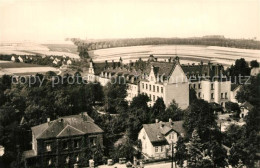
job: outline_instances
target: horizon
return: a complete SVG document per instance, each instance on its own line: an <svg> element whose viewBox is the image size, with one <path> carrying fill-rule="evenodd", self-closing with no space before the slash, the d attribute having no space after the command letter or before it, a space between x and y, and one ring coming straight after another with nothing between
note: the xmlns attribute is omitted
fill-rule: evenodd
<svg viewBox="0 0 260 168"><path fill-rule="evenodd" d="M0 16L2 25L0 29L0 42L32 42L44 44L61 43L70 43L65 41L66 38L79 38L84 40L89 39L93 40L106 39L143 38L184 38L201 37L209 35L222 35L226 38L237 39L260 39L260 0L229 0L225 1L221 0L209 0L211 1L201 0L192 1L184 0L166 0L160 1L156 0L132 1L125 0L121 1L114 0L110 1L105 0L96 2L92 0L88 1L78 0L74 1L46 0L0 0Z"/></svg>

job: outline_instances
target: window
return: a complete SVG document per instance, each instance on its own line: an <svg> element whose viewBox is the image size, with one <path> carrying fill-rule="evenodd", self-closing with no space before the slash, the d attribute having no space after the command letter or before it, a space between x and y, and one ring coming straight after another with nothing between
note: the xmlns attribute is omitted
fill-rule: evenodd
<svg viewBox="0 0 260 168"><path fill-rule="evenodd" d="M162 145L161 147L161 151L162 153L164 149Z"/></svg>
<svg viewBox="0 0 260 168"><path fill-rule="evenodd" d="M52 165L52 160L50 159L49 158L48 163L49 166Z"/></svg>
<svg viewBox="0 0 260 168"><path fill-rule="evenodd" d="M155 85L153 85L153 92L155 92Z"/></svg>
<svg viewBox="0 0 260 168"><path fill-rule="evenodd" d="M158 147L155 147L155 152L158 152Z"/></svg>
<svg viewBox="0 0 260 168"><path fill-rule="evenodd" d="M227 91L225 94L225 99L227 99Z"/></svg>
<svg viewBox="0 0 260 168"><path fill-rule="evenodd" d="M77 139L78 140L74 140L74 148L79 148L79 140Z"/></svg>
<svg viewBox="0 0 260 168"><path fill-rule="evenodd" d="M51 144L47 144L46 147L46 151L50 152L51 150Z"/></svg>
<svg viewBox="0 0 260 168"><path fill-rule="evenodd" d="M196 89L196 84L195 85L194 83L193 88Z"/></svg>
<svg viewBox="0 0 260 168"><path fill-rule="evenodd" d="M151 99L151 94L149 94L149 98Z"/></svg>
<svg viewBox="0 0 260 168"><path fill-rule="evenodd" d="M67 141L63 141L62 145L63 149L68 149L68 142Z"/></svg>
<svg viewBox="0 0 260 168"><path fill-rule="evenodd" d="M148 89L148 85L146 83L146 91Z"/></svg>
<svg viewBox="0 0 260 168"><path fill-rule="evenodd" d="M66 160L67 165L68 164L70 159L69 160L69 156L67 156L65 162Z"/></svg>
<svg viewBox="0 0 260 168"><path fill-rule="evenodd" d="M157 91L159 94L159 86L157 86Z"/></svg>
<svg viewBox="0 0 260 168"><path fill-rule="evenodd" d="M91 139L90 137L90 141L91 145L95 146L97 142L97 138L96 137L92 137Z"/></svg>
<svg viewBox="0 0 260 168"><path fill-rule="evenodd" d="M211 90L214 90L214 84L211 84Z"/></svg>
<svg viewBox="0 0 260 168"><path fill-rule="evenodd" d="M142 83L142 87L144 90L144 83Z"/></svg>
<svg viewBox="0 0 260 168"><path fill-rule="evenodd" d="M77 155L76 158L76 162L79 162L79 155Z"/></svg>
<svg viewBox="0 0 260 168"><path fill-rule="evenodd" d="M149 89L151 92L151 85L149 85Z"/></svg>
<svg viewBox="0 0 260 168"><path fill-rule="evenodd" d="M214 99L214 93L211 93L211 99Z"/></svg>
<svg viewBox="0 0 260 168"><path fill-rule="evenodd" d="M198 84L198 88L201 89L201 84Z"/></svg>
<svg viewBox="0 0 260 168"><path fill-rule="evenodd" d="M155 95L153 95L153 101L155 101Z"/></svg>
<svg viewBox="0 0 260 168"><path fill-rule="evenodd" d="M221 102L221 106L223 107L223 102Z"/></svg>
<svg viewBox="0 0 260 168"><path fill-rule="evenodd" d="M225 98L223 97L223 93L221 93L221 99Z"/></svg>
<svg viewBox="0 0 260 168"><path fill-rule="evenodd" d="M163 87L161 87L161 93L163 93Z"/></svg>
<svg viewBox="0 0 260 168"><path fill-rule="evenodd" d="M201 98L201 92L199 92L198 95L199 98Z"/></svg>

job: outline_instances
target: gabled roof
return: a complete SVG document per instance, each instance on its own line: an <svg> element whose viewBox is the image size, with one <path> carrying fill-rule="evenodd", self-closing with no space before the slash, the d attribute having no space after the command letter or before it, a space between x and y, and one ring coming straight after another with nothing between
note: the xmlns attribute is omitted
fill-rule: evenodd
<svg viewBox="0 0 260 168"><path fill-rule="evenodd" d="M170 76L170 75L176 64L176 62L149 62L148 66L147 64L145 71L144 69L144 73L145 73L149 74L151 71L151 66L155 67L154 68L155 77L156 76L160 75L168 76L166 77Z"/></svg>
<svg viewBox="0 0 260 168"><path fill-rule="evenodd" d="M33 133L37 140L38 139L46 139L58 137L65 137L77 135L91 134L94 133L103 133L103 130L94 123L92 118L85 114L83 116L81 115L65 116L53 121L36 126L31 128Z"/></svg>
<svg viewBox="0 0 260 168"><path fill-rule="evenodd" d="M149 138L149 139L153 145L160 144L160 145L163 143L167 144L168 143L165 137L169 132L174 131L178 133L179 134L185 134L185 130L183 127L183 121L178 121L174 122L171 122L173 123L167 122L163 122L148 124L143 124L143 127L146 133Z"/></svg>
<svg viewBox="0 0 260 168"><path fill-rule="evenodd" d="M233 91L240 88L242 86L238 84L231 84L231 91Z"/></svg>
<svg viewBox="0 0 260 168"><path fill-rule="evenodd" d="M255 107L253 105L246 101L247 102L242 103L241 106L242 107L244 107L249 110L249 111L253 109Z"/></svg>

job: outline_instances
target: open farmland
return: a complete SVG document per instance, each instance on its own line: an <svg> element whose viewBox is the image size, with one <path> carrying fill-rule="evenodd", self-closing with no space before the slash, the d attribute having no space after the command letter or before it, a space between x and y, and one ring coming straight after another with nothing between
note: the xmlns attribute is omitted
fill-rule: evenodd
<svg viewBox="0 0 260 168"><path fill-rule="evenodd" d="M235 60L241 58L245 58L246 61L257 60L260 62L260 50L242 49L224 47L208 46L203 46L181 45L149 45L145 46L138 46L126 47L114 48L95 50L89 53L93 60L98 62L102 62L106 60L110 61L115 60L115 61L122 57L125 62L129 62L129 60L136 60L140 58L146 60L151 53L155 56L160 60L164 60L170 57L174 57L176 53L181 59L181 64L196 63L202 61L206 62L210 61L214 63L219 63L225 66L230 66L228 65L234 64Z"/></svg>
<svg viewBox="0 0 260 168"><path fill-rule="evenodd" d="M1 44L0 45L0 54L7 55L15 54L18 55L30 55L35 56L33 55L50 56L52 55L57 56L64 56L72 58L79 58L77 51L77 47L72 44L47 44L45 45L33 43L3 43Z"/></svg>
<svg viewBox="0 0 260 168"><path fill-rule="evenodd" d="M46 66L42 66L34 64L19 63L15 63L10 61L0 61L0 76L5 75L3 74L14 75L33 75L37 73L45 73L49 71L53 71L57 73L59 73L59 70L57 68Z"/></svg>

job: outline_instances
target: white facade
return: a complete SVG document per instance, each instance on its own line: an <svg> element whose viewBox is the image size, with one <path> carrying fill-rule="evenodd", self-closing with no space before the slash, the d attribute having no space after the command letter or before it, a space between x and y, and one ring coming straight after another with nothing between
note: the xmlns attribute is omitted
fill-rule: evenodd
<svg viewBox="0 0 260 168"><path fill-rule="evenodd" d="M160 77L155 77L153 68L151 68L151 71L147 80L140 81L140 93L144 93L147 94L150 99L149 105L153 106L153 105L159 97L163 98L163 99L165 103L168 107L173 100L178 104L180 108L184 109L188 107L189 103L189 89L188 80L186 76L182 70L179 64L176 64L176 65L168 80L161 80Z"/></svg>
<svg viewBox="0 0 260 168"><path fill-rule="evenodd" d="M209 102L214 102L219 104L223 106L221 107L225 107L225 103L229 101L230 101L231 83L231 81L217 81L203 80L199 82L192 82L189 84L190 88L192 88L196 91L197 97L198 98L203 99Z"/></svg>
<svg viewBox="0 0 260 168"><path fill-rule="evenodd" d="M172 148L174 148L175 147L178 140L178 135L183 135L180 133L178 133L168 125L171 123L168 123L166 124L163 122L159 122L161 123L147 124L149 125L153 125L152 128L149 128L149 126L145 128L143 127L140 131L138 135L138 140L140 140L141 144L141 150L143 155L150 158L158 159L165 158L172 155ZM159 143L154 141L153 139L150 139L148 134L150 134L150 136L160 136L161 140L162 138L164 140L160 142ZM164 133L163 129L166 129L160 127L167 127L168 131ZM159 125L164 124L166 125L163 126L159 126ZM159 135L155 135L158 134L158 131L163 133L159 133ZM157 129L155 125L158 125L158 126ZM148 132L145 131L148 130Z"/></svg>
<svg viewBox="0 0 260 168"><path fill-rule="evenodd" d="M137 96L139 93L139 88L138 84L134 84L128 83L127 86L127 95L126 100L129 102L131 102L133 98Z"/></svg>

